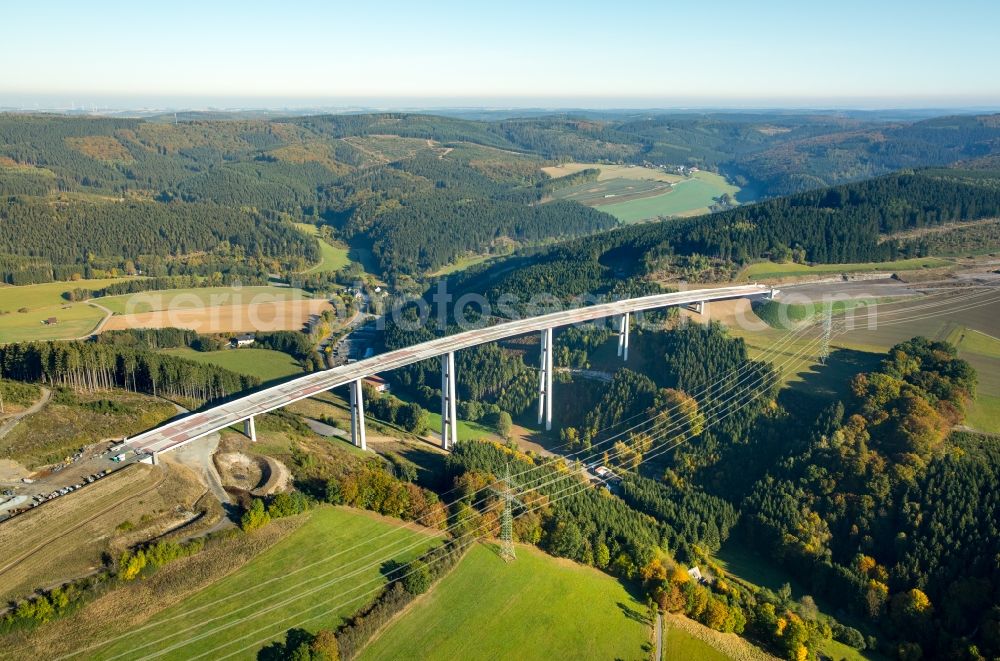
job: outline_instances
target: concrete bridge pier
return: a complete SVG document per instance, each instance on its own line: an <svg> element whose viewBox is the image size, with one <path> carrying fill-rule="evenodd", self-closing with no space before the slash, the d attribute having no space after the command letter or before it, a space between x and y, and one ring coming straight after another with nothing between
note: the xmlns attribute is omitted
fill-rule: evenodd
<svg viewBox="0 0 1000 661"><path fill-rule="evenodd" d="M538 424L540 425L544 422L546 431L552 430L552 381L554 344L553 339L553 328L548 328L541 331L541 348L539 378L539 393Z"/></svg>
<svg viewBox="0 0 1000 661"><path fill-rule="evenodd" d="M351 429L351 437L353 444L363 450L367 450L363 400L362 379L356 379L349 384L350 397Z"/></svg>
<svg viewBox="0 0 1000 661"><path fill-rule="evenodd" d="M441 447L446 450L452 449L457 441L457 426L455 373L454 352L449 352L441 356L442 372L442 412Z"/></svg>
<svg viewBox="0 0 1000 661"><path fill-rule="evenodd" d="M255 421L254 416L251 416L244 421L244 434L253 442L257 441L255 426Z"/></svg>
<svg viewBox="0 0 1000 661"><path fill-rule="evenodd" d="M629 339L630 321L630 313L626 312L620 317L618 351L618 356L623 358L624 362L628 360Z"/></svg>

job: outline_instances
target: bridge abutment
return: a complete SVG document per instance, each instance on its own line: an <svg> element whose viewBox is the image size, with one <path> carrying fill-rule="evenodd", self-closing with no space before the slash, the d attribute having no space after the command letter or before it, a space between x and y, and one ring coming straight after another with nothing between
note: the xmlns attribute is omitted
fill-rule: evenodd
<svg viewBox="0 0 1000 661"><path fill-rule="evenodd" d="M244 421L244 434L253 442L257 441L255 426L255 421L254 416L251 416Z"/></svg>

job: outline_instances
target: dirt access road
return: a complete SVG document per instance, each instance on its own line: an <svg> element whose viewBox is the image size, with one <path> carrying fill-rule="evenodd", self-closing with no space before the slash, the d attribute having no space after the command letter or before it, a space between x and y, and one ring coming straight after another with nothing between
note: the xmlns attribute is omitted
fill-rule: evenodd
<svg viewBox="0 0 1000 661"><path fill-rule="evenodd" d="M17 424L22 418L40 411L49 401L51 397L51 392L48 388L41 387L42 394L39 400L23 411L19 413L12 415L0 424L0 439L6 436Z"/></svg>

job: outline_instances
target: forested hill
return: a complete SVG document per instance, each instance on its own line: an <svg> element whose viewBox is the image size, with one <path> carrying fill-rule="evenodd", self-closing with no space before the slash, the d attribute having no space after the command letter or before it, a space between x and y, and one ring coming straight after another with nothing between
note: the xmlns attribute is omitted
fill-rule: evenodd
<svg viewBox="0 0 1000 661"><path fill-rule="evenodd" d="M1000 172L952 170L927 170L890 175L852 184L806 192L696 218L631 226L550 247L544 250L523 253L483 269L472 269L458 280L459 289L495 293L513 293L525 297L538 291L539 284L560 284L559 292L569 295L605 290L623 278L660 276L707 282L721 274L732 275L740 266L759 259L828 263L880 261L926 255L928 238L896 237L899 232L1000 216Z"/></svg>
<svg viewBox="0 0 1000 661"><path fill-rule="evenodd" d="M87 274L84 265L105 263L115 266L123 256L145 273L153 275L182 272L183 263L176 260L170 269L161 267L170 255L212 252L216 259L232 258L236 262L257 266L256 270L266 274L268 267L289 269L318 259L318 246L288 224L269 220L257 213L213 205L170 205L134 200L111 203L93 203L81 201L54 204L35 198L12 197L0 203L0 253L23 257L1 260L9 281L48 279L47 274L66 280L75 273ZM212 266L213 260L201 256L198 262Z"/></svg>
<svg viewBox="0 0 1000 661"><path fill-rule="evenodd" d="M263 119L202 119L180 122L118 118L78 118L50 115L0 114L0 192L10 236L29 229L27 245L0 244L0 260L20 266L3 272L8 283L94 270L94 258L121 268L149 253L183 257L193 252L225 252L232 245L255 260L252 269L290 270L315 260L319 250L313 238L294 237L285 220L301 221L330 226L333 237L372 252L376 267L386 276L428 274L466 254L501 254L520 246L590 234L617 224L611 216L573 202L548 202L555 185L540 167L562 161L692 166L720 171L761 195L781 194L881 174L897 168L983 161L1000 152L1000 116L961 116L910 123L861 120L833 115L770 114L554 115L487 121L398 113ZM51 230L56 216L72 234L72 255L36 241L37 230ZM121 216L146 226L128 241L106 237L134 233ZM227 272L245 265L229 257L229 267L216 262L212 270ZM158 234L160 246L149 252L147 233ZM196 226L208 215L214 216L208 234ZM79 231L84 218L104 221ZM251 223L259 237L246 236Z"/></svg>

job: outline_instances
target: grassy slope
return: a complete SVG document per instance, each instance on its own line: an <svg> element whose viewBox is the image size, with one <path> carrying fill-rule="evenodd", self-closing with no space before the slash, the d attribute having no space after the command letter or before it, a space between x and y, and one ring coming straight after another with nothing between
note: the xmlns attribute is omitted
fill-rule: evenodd
<svg viewBox="0 0 1000 661"><path fill-rule="evenodd" d="M433 273L428 274L429 277L438 277L451 274L468 268L475 265L480 264L494 257L493 255L468 255L460 257L453 263L442 267Z"/></svg>
<svg viewBox="0 0 1000 661"><path fill-rule="evenodd" d="M707 643L688 633L684 629L664 623L663 661L725 661L730 658Z"/></svg>
<svg viewBox="0 0 1000 661"><path fill-rule="evenodd" d="M970 362L977 371L979 382L975 399L967 412L966 424L978 430L993 433L1000 433L1000 340L990 334L962 327L957 338L952 338L957 344L960 356Z"/></svg>
<svg viewBox="0 0 1000 661"><path fill-rule="evenodd" d="M519 546L517 560L506 566L489 547L477 546L470 550L459 566L382 633L359 657L366 660L411 658L432 659L532 659L579 658L584 650L588 658L642 658L642 645L650 639L651 624L645 620L646 607L634 599L618 581L596 570L553 558L533 548Z"/></svg>
<svg viewBox="0 0 1000 661"><path fill-rule="evenodd" d="M459 441L484 439L495 440L500 440L499 435L491 428L479 423L459 419L457 422L458 438ZM436 433L440 433L442 422L440 413L431 411L428 416L429 424L429 431Z"/></svg>
<svg viewBox="0 0 1000 661"><path fill-rule="evenodd" d="M235 658L253 659L264 640L283 638L286 630L295 626L304 626L311 630L335 626L366 602L385 582L373 558L408 560L435 543L436 538L402 527L402 523L347 508L322 507L307 514L309 520L285 539L235 572L152 618L152 623L175 617L168 625L152 627L94 654L90 658L106 659L123 654L133 659L178 643L177 647L161 659L189 659L205 653L211 659L235 653ZM339 552L343 553L297 574L291 572ZM233 625L200 638L205 633L226 625ZM278 579L271 584L263 585L269 579ZM156 643L140 650L139 645ZM231 596L246 589L238 598ZM416 547L407 551L401 550L412 545ZM276 606L289 599L292 603ZM198 611L193 609L212 604Z"/></svg>
<svg viewBox="0 0 1000 661"><path fill-rule="evenodd" d="M117 438L150 428L175 415L177 411L172 404L149 396L120 390L111 390L92 394L54 393L52 399L42 411L22 419L12 431L0 441L0 457L12 458L30 467L61 460L79 447L106 439ZM112 401L119 409L100 411L94 410L88 406L103 400Z"/></svg>
<svg viewBox="0 0 1000 661"><path fill-rule="evenodd" d="M309 235L317 236L321 255L321 259L318 264L306 270L305 273L322 273L340 270L350 264L350 260L348 256L348 249L344 247L331 245L318 236L318 228L312 224L306 223L293 223L299 230Z"/></svg>
<svg viewBox="0 0 1000 661"><path fill-rule="evenodd" d="M268 349L252 348L231 349L209 352L201 352L186 348L164 349L162 353L181 357L201 363L210 363L240 373L258 377L264 382L302 373L302 367L288 354Z"/></svg>
<svg viewBox="0 0 1000 661"><path fill-rule="evenodd" d="M61 295L75 288L98 289L127 278L112 279L83 280L76 282L57 282L20 286L0 286L0 342L73 338L84 335L93 329L106 313L86 303L69 303ZM47 326L40 322L50 317L57 317L57 325ZM27 308L29 312L21 313L16 310Z"/></svg>
<svg viewBox="0 0 1000 661"><path fill-rule="evenodd" d="M927 257L885 262L807 265L794 263L786 263L760 262L752 264L745 269L737 279L742 280L753 280L772 279L789 277L826 275L855 272L892 272L949 266L952 262L934 257Z"/></svg>
<svg viewBox="0 0 1000 661"><path fill-rule="evenodd" d="M785 303L775 300L769 300L754 304L753 310L758 317L773 328L789 330L797 328L799 324L809 321L819 322L828 309L834 317L840 318L847 312L856 308L866 308L871 304L876 303L876 299L849 299L851 300L833 301L831 306L825 302L819 301L809 304ZM863 316L866 310L862 309L858 314Z"/></svg>
<svg viewBox="0 0 1000 661"><path fill-rule="evenodd" d="M458 440L462 441L469 440L489 439L490 440L501 440L495 429L477 422L459 419L457 422ZM435 434L440 434L442 423L442 418L440 413L434 410L428 410L428 431ZM392 393L400 399L407 402L414 401L404 393Z"/></svg>
<svg viewBox="0 0 1000 661"><path fill-rule="evenodd" d="M778 355L768 354L769 359L783 365L783 384L811 397L831 402L845 397L845 384L856 373L876 369L886 351L894 345L919 335L938 340L948 323L947 317L936 317L870 330L857 330L832 338L831 355L825 366L819 364L819 344L813 341L818 337L818 331L808 331L802 336L782 345ZM979 431L1000 433L1000 358L973 351L959 343L960 356L970 362L977 371L979 382L975 397L967 412L966 424ZM777 342L784 340L789 331L770 329L760 332L733 331L734 335L742 337L746 340L751 357L757 358L765 351L772 351ZM988 325L983 319L988 313L973 309L955 313L963 324L978 323ZM987 351L1000 351L1000 341ZM805 351L800 357L794 357L801 350Z"/></svg>

